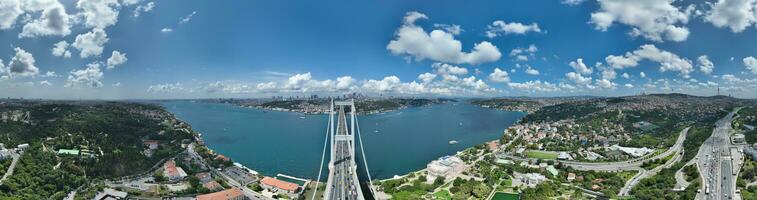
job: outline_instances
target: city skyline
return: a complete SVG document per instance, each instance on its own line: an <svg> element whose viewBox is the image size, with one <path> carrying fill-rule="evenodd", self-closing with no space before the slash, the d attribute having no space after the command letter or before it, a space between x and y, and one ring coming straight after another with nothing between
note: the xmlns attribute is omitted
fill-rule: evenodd
<svg viewBox="0 0 757 200"><path fill-rule="evenodd" d="M748 36L755 34L757 5L748 2L743 5L729 4L725 1L623 1L609 0L595 1L571 0L540 2L466 2L444 1L430 5L423 2L390 1L382 2L313 2L241 1L225 4L205 2L131 0L79 1L38 1L0 0L0 17L0 41L7 45L0 48L0 96L19 98L82 99L249 98L280 96L338 95L355 92L370 95L479 97L514 96L618 96L645 93L683 93L697 95L725 94L743 98L757 98L757 38ZM731 12L735 7L745 12Z"/></svg>

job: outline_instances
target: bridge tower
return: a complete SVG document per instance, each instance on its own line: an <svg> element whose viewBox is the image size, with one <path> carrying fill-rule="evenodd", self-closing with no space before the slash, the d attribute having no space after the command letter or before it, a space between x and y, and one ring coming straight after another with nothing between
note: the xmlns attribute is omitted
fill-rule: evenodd
<svg viewBox="0 0 757 200"><path fill-rule="evenodd" d="M354 100L348 101L332 101L330 107L329 118L330 134L329 132L330 145L330 159L328 164L329 174L324 195L324 199L329 200L363 200L365 198L361 189L357 173L357 165L355 159L355 152L356 110ZM347 114L345 109L349 109L349 116L350 124L347 123ZM336 114L336 123L334 123L334 118Z"/></svg>

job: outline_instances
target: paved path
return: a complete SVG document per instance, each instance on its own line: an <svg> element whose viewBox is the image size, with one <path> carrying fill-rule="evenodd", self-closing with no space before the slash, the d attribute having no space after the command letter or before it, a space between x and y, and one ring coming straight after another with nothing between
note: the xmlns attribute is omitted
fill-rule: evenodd
<svg viewBox="0 0 757 200"><path fill-rule="evenodd" d="M15 153L11 153L12 158L13 158L12 162L10 166L6 172L0 180L0 185L2 185L2 182L12 175L15 167L20 157L20 155Z"/></svg>
<svg viewBox="0 0 757 200"><path fill-rule="evenodd" d="M675 173L676 185L675 183L674 190L678 190L681 191L686 189L691 183L686 180L684 176L684 171L683 173L684 168L693 164L697 161L695 157L694 159L692 159L688 162L680 169ZM696 165L693 166L696 167Z"/></svg>

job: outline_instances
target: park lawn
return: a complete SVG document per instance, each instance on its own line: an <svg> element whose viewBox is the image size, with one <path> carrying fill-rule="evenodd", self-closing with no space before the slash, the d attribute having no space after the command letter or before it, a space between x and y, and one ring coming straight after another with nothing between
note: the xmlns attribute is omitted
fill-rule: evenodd
<svg viewBox="0 0 757 200"><path fill-rule="evenodd" d="M513 193L497 192L492 198L491 200L519 200L520 198L519 194Z"/></svg>
<svg viewBox="0 0 757 200"><path fill-rule="evenodd" d="M441 190L433 194L435 200L450 200L452 199L450 193L448 191L444 190Z"/></svg>
<svg viewBox="0 0 757 200"><path fill-rule="evenodd" d="M507 178L507 179L502 180L500 184L501 186L509 188L512 187L512 180L511 178Z"/></svg>
<svg viewBox="0 0 757 200"><path fill-rule="evenodd" d="M530 158L544 159L548 159L552 160L557 159L558 155L557 153L541 151L530 150L525 154Z"/></svg>

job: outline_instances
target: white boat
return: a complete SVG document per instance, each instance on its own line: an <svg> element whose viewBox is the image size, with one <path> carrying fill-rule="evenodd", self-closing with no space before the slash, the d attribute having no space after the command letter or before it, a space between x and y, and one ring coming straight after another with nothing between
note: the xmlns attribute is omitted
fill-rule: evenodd
<svg viewBox="0 0 757 200"><path fill-rule="evenodd" d="M449 143L449 144L453 145L451 144L456 144L459 142L455 140L450 140Z"/></svg>
<svg viewBox="0 0 757 200"><path fill-rule="evenodd" d="M305 116L301 116L298 118L302 119L305 119Z"/></svg>

